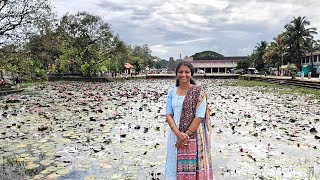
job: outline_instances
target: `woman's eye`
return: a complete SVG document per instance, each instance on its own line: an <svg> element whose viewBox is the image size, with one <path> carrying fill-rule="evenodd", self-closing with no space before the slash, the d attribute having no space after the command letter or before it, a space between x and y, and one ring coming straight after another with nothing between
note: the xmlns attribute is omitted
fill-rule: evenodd
<svg viewBox="0 0 320 180"><path fill-rule="evenodd" d="M182 71L178 73L182 74L185 73L186 74L191 73L187 71L185 72Z"/></svg>

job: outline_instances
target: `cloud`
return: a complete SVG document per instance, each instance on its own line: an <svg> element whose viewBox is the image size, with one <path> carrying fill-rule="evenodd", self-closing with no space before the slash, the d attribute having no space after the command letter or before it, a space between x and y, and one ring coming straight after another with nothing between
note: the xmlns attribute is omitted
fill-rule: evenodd
<svg viewBox="0 0 320 180"><path fill-rule="evenodd" d="M242 55L247 55L251 53L256 44L262 41L270 42L274 37L284 31L284 25L290 22L294 17L301 16L307 16L307 20L311 22L312 27L320 28L320 14L318 8L320 5L320 1L316 0L267 0L263 1L253 0L249 1L245 0L239 0L235 1L227 0L167 0L163 1L147 0L131 0L130 2L123 0L71 0L67 1L61 0L52 0L52 4L56 7L57 14L61 16L66 12L75 13L79 11L86 11L90 13L98 15L111 25L112 30L120 35L123 40L129 44L134 45L139 45L148 44L152 50L152 54L161 58L168 59L172 57L178 58L180 54L189 56L201 51L208 50L212 50L227 56Z"/></svg>

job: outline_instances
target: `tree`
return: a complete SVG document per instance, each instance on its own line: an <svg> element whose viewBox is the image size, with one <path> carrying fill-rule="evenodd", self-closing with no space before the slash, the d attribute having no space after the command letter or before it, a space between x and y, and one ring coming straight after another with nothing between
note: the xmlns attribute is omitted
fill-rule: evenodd
<svg viewBox="0 0 320 180"><path fill-rule="evenodd" d="M202 51L204 52L197 53L193 55L192 54L193 60L211 60L224 59L224 56L220 54L213 51Z"/></svg>
<svg viewBox="0 0 320 180"><path fill-rule="evenodd" d="M168 62L167 67L168 65L167 69L168 67L169 71L175 71L175 69L177 65L179 62L172 59L171 58Z"/></svg>
<svg viewBox="0 0 320 180"><path fill-rule="evenodd" d="M307 50L308 49L304 46L307 42L309 40L314 39L313 34L317 34L316 29L317 28L306 28L306 26L310 25L310 22L306 20L306 19L305 15L304 17L299 16L298 18L294 17L294 18L290 23L285 25L286 33L286 42L288 49L288 54L290 58L290 62L299 65L299 63L301 59L304 55Z"/></svg>
<svg viewBox="0 0 320 180"><path fill-rule="evenodd" d="M254 61L254 66L255 66L257 70L262 70L264 68L265 64L263 58L264 53L265 55L265 51L267 47L267 42L265 41L261 41L256 47L254 51L254 52L256 55L256 59Z"/></svg>
<svg viewBox="0 0 320 180"><path fill-rule="evenodd" d="M160 60L156 62L155 63L155 68L158 69L163 69L167 67L168 61L164 59Z"/></svg>
<svg viewBox="0 0 320 180"><path fill-rule="evenodd" d="M120 39L118 36L114 36L110 29L110 25L106 23L98 16L92 15L86 12L80 12L75 15L71 15L67 14L63 16L57 29L57 33L64 39L61 49L62 51L60 70L66 72L77 73L81 72L87 75L94 75L100 71L105 71L106 67L113 67L114 62L116 66L120 67L118 60L120 59L119 54L124 51L125 44Z"/></svg>
<svg viewBox="0 0 320 180"><path fill-rule="evenodd" d="M21 75L26 75L29 77L31 77L33 73L34 68L34 64L32 60L28 57L28 53L27 52L23 50L18 50L17 46L11 45L7 45L2 48L2 49L0 53L0 61L3 63L0 63L1 79L2 77L2 72L5 71L15 74L17 73Z"/></svg>
<svg viewBox="0 0 320 180"><path fill-rule="evenodd" d="M151 51L148 45L146 44L142 46L137 46L129 47L130 51L129 56L131 60L130 61L134 60L137 56L139 60L140 58L140 61L139 61L141 69L145 69L147 67L153 67L154 65L154 60L153 62L154 57L151 55ZM133 61L135 62L130 62L133 64L137 61Z"/></svg>
<svg viewBox="0 0 320 180"><path fill-rule="evenodd" d="M317 50L319 49L319 40L317 41L313 39L307 39L305 42L304 46L307 48L306 51L308 53L310 53L311 60L311 64L313 65L315 60L313 56L313 53Z"/></svg>
<svg viewBox="0 0 320 180"><path fill-rule="evenodd" d="M263 59L265 63L268 67L279 67L282 63L287 64L284 62L282 62L283 58L285 58L287 53L286 52L285 35L286 34L282 33L277 36L278 37L273 38L273 41L267 47L263 56Z"/></svg>
<svg viewBox="0 0 320 180"><path fill-rule="evenodd" d="M240 69L244 69L244 70L249 68L251 65L253 60L254 60L252 56L252 55L244 59L242 59L237 63L237 67L235 68Z"/></svg>
<svg viewBox="0 0 320 180"><path fill-rule="evenodd" d="M45 18L51 11L49 4L49 0L1 0L0 3L0 44L4 44L6 40L19 38L23 35L26 35L26 33L22 33L20 32L25 30L32 31L34 27L40 19L47 19ZM24 29L22 28L27 27ZM20 29L20 31L17 30Z"/></svg>

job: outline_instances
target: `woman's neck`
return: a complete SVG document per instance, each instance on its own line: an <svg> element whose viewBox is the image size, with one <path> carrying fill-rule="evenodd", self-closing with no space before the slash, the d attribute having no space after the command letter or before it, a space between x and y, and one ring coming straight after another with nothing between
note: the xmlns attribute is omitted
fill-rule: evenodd
<svg viewBox="0 0 320 180"><path fill-rule="evenodd" d="M191 86L192 85L188 82L189 83L180 83L179 88L182 89L186 90L190 88Z"/></svg>

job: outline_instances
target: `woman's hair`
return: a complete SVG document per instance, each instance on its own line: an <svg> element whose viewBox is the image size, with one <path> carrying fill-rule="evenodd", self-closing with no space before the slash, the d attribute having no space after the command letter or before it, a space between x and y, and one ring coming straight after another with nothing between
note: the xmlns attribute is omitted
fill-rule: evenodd
<svg viewBox="0 0 320 180"><path fill-rule="evenodd" d="M179 62L176 68L176 76L177 76L179 68L183 65L189 67L189 68L191 72L191 76L193 76L194 72L194 70L193 66L190 62L186 61L182 61L180 62ZM195 85L196 84L194 80L191 78L190 79L190 83ZM179 81L177 78L176 82L176 86L177 86L181 85L179 83Z"/></svg>

